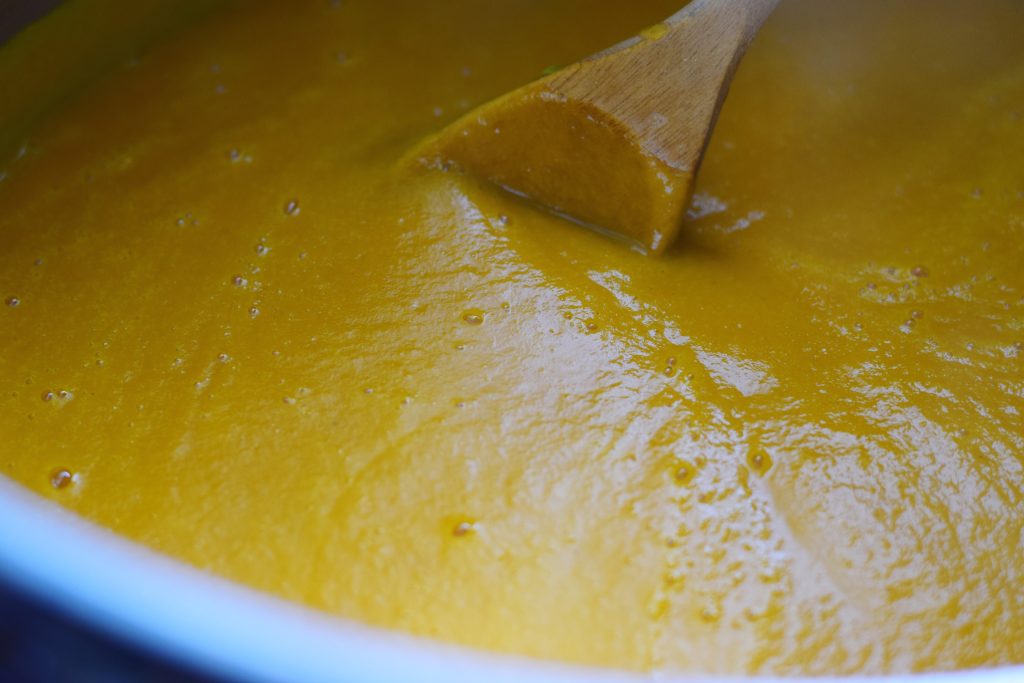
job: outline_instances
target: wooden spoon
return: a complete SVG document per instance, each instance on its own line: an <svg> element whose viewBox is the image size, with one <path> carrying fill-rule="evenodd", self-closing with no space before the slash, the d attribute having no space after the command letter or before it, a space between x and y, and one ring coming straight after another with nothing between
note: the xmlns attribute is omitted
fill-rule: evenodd
<svg viewBox="0 0 1024 683"><path fill-rule="evenodd" d="M465 170L589 227L626 238L646 251L661 253L678 235L697 171L734 72L746 48L780 0L696 0L670 18L635 37L483 105L452 124L420 150L418 157L430 166Z"/></svg>

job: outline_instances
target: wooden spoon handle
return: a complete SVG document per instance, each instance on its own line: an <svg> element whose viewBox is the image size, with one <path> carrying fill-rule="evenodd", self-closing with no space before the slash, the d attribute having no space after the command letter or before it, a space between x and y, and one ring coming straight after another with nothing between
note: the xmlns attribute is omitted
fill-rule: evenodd
<svg viewBox="0 0 1024 683"><path fill-rule="evenodd" d="M695 0L667 19L664 23L671 27L687 19L696 14L710 10L717 9L733 16L740 16L744 22L743 30L749 42L779 4L780 0Z"/></svg>

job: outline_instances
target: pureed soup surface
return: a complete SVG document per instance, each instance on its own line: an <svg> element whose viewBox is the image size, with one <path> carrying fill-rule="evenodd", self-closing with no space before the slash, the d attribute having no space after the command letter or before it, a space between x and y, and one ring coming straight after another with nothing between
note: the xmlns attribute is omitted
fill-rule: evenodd
<svg viewBox="0 0 1024 683"><path fill-rule="evenodd" d="M636 32L678 9L676 1L594 3L581 0L349 2L237 2L128 63L33 129L0 173L0 472L117 532L221 575L339 615L482 648L636 670L797 674L952 669L1024 661L1024 472L1024 4L1010 0L787 0L769 22L742 65L710 148L682 241L661 258L646 257L453 174L420 170L401 161L417 143L478 103ZM0 58L16 59L17 41Z"/></svg>

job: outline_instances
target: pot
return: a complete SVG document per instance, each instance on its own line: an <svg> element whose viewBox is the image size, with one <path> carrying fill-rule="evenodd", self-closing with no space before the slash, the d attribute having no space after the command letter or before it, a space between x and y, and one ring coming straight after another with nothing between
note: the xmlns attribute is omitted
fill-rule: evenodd
<svg viewBox="0 0 1024 683"><path fill-rule="evenodd" d="M375 628L320 613L208 574L131 542L77 516L0 476L0 581L55 610L140 651L153 653L209 675L248 681L350 681L354 683L521 681L560 683L633 683L666 677L563 665L483 652ZM18 82L15 87L36 89L36 102L49 102L71 82L86 84L91 77L168 28L145 13L146 3L140 2L135 40L113 41L100 20L89 28L95 32L89 48L77 62L51 65L51 82ZM891 683L935 681L993 683L1024 680L1024 666L999 669L870 678ZM20 0L6 3L0 22L0 43L60 3L53 0ZM0 135L0 148L42 111L8 112L0 104L0 112L10 124ZM193 2L198 13L213 5L209 2ZM115 54L103 45L122 45ZM697 681L698 676L678 680Z"/></svg>

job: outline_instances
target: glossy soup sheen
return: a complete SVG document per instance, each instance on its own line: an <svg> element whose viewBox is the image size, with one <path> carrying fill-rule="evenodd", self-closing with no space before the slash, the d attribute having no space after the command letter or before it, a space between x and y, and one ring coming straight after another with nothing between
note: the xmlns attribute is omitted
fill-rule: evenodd
<svg viewBox="0 0 1024 683"><path fill-rule="evenodd" d="M646 257L459 176L403 163L407 151L473 106L640 30L679 9L676 2L320 0L305 2L234 2L123 64L39 121L0 167L0 473L119 533L223 576L348 618L482 648L592 665L681 672L808 674L952 669L1024 661L1024 418L1024 3L1013 0L785 0L741 65L706 159L681 242L660 257ZM9 73L29 37L55 27L66 7L0 51ZM52 55L75 47L52 30Z"/></svg>

